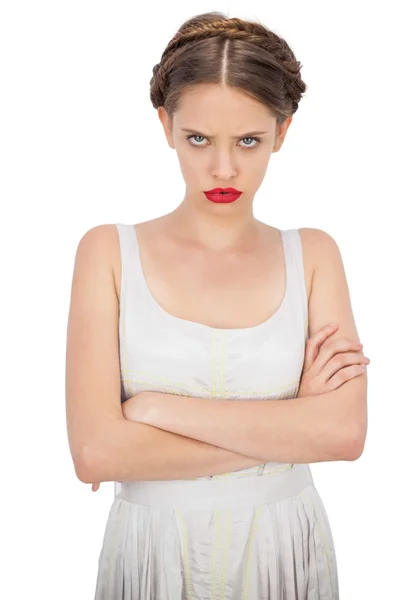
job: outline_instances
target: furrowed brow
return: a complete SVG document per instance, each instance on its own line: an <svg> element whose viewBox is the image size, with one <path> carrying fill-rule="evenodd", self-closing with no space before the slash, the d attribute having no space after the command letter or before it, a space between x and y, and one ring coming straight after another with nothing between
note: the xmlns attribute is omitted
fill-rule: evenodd
<svg viewBox="0 0 400 600"><path fill-rule="evenodd" d="M186 133L190 133L194 135L197 135L211 139L213 139L215 136L208 135L204 133L202 133L194 129L182 128L180 129ZM250 132L247 132L241 135L237 136L232 136L231 135L232 139L239 138L250 137L256 135L261 135L269 132L267 131L254 131Z"/></svg>

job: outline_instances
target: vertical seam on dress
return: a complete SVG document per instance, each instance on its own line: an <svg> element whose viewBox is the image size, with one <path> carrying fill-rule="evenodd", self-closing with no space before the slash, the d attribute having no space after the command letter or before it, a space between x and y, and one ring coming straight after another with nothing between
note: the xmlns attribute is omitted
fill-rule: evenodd
<svg viewBox="0 0 400 600"><path fill-rule="evenodd" d="M255 512L253 514L251 529L250 537L247 543L247 547L246 568L244 580L244 584L242 600L248 600L248 591L249 583L250 569L252 557L252 551L254 540L256 530L259 517L263 509L263 505L260 505L255 508Z"/></svg>
<svg viewBox="0 0 400 600"><path fill-rule="evenodd" d="M325 557L327 565L331 589L332 589L332 579L331 575L330 562L327 549L327 545L326 538L318 518L317 512L314 504L312 500L302 491L299 494L312 506L316 522L323 544Z"/></svg>
<svg viewBox="0 0 400 600"><path fill-rule="evenodd" d="M230 526L231 522L231 509L227 507L225 514L226 518L225 527L225 545L223 558L221 568L222 568L221 579L221 583L220 600L224 600L225 596L225 589L227 577L228 565L228 558L229 552L231 545L230 543L231 539L231 530Z"/></svg>
<svg viewBox="0 0 400 600"><path fill-rule="evenodd" d="M175 511L178 518L181 524L181 529L182 535L184 542L184 566L185 588L186 588L185 593L186 600L190 600L191 596L191 586L190 567L188 557L189 553L188 552L188 537L186 525L181 511L177 509Z"/></svg>
<svg viewBox="0 0 400 600"><path fill-rule="evenodd" d="M213 511L215 522L215 527L213 548L212 559L212 597L211 595L212 600L216 600L216 568L218 552L218 549L221 544L220 535L221 528L220 523L220 509L214 509Z"/></svg>

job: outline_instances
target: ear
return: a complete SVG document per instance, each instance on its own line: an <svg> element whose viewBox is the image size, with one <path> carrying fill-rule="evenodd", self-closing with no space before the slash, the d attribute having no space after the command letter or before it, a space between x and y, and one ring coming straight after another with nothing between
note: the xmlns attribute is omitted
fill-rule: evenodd
<svg viewBox="0 0 400 600"><path fill-rule="evenodd" d="M286 119L283 123L278 126L277 127L275 141L274 146L272 152L276 152L279 151L283 143L288 129L292 121L293 117L293 115L292 115Z"/></svg>
<svg viewBox="0 0 400 600"><path fill-rule="evenodd" d="M174 149L175 147L173 142L172 133L172 121L169 116L164 107L160 106L157 110L158 116L162 124L166 137L169 146Z"/></svg>

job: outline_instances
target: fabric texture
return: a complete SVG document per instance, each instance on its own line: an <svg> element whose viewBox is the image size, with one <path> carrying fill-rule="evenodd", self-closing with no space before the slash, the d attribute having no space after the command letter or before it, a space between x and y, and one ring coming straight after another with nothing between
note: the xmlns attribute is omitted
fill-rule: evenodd
<svg viewBox="0 0 400 600"><path fill-rule="evenodd" d="M334 542L325 508L314 483L309 465L269 462L247 469L188 480L115 482L115 497L110 509L99 559L95 600L339 600L339 587ZM121 256L120 330L121 403L141 391L147 390L192 396L231 399L283 399L297 397L303 365L308 329L307 297L300 232L296 229L281 230L286 269L285 295L276 312L266 321L254 327L235 329L219 329L173 316L162 308L151 294L143 272L135 225L117 223Z"/></svg>

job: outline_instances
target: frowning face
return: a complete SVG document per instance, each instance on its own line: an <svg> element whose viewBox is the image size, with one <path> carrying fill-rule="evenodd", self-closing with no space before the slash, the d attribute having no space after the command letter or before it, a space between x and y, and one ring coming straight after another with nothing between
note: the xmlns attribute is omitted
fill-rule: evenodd
<svg viewBox="0 0 400 600"><path fill-rule="evenodd" d="M265 105L248 96L245 92L232 88L215 84L199 84L186 89L180 98L179 107L171 121L163 107L158 108L159 117L163 125L169 146L176 149L180 166L186 185L185 202L196 205L208 203L212 208L216 205L205 196L204 192L216 188L234 188L242 193L237 199L224 206L224 210L240 210L240 206L246 213L265 176L271 154L278 151L282 145L292 118L288 118L282 125L277 126L276 119Z"/></svg>

